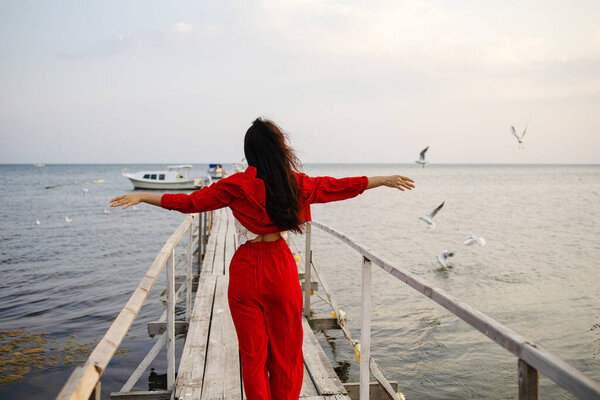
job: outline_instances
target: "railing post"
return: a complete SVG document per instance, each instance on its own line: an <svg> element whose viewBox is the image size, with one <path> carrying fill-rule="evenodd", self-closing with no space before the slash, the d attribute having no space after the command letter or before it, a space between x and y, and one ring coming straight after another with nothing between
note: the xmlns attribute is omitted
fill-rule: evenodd
<svg viewBox="0 0 600 400"><path fill-rule="evenodd" d="M200 275L203 257L204 251L204 234L205 236L204 227L204 223L206 212L200 212L199 215L199 224L198 247L198 258L197 275Z"/></svg>
<svg viewBox="0 0 600 400"><path fill-rule="evenodd" d="M518 400L539 400L539 372L525 361L521 359L518 359Z"/></svg>
<svg viewBox="0 0 600 400"><path fill-rule="evenodd" d="M371 295L371 275L372 265L370 260L363 256L361 291L361 323L360 358L360 400L369 400L369 390L370 372L369 368L370 360L370 317Z"/></svg>
<svg viewBox="0 0 600 400"><path fill-rule="evenodd" d="M188 243L187 256L186 285L186 322L189 323L191 314L192 285L193 277L192 265L193 247L193 220L192 220L189 227Z"/></svg>
<svg viewBox="0 0 600 400"><path fill-rule="evenodd" d="M305 252L304 256L305 260L304 287L304 314L307 319L310 317L310 310L311 276L311 261L312 257L311 242L311 225L308 221L305 224Z"/></svg>
<svg viewBox="0 0 600 400"><path fill-rule="evenodd" d="M174 249L170 254L167 260L166 270L167 282L167 344L167 390L173 390L175 375L175 301L174 297L175 291L174 268Z"/></svg>
<svg viewBox="0 0 600 400"><path fill-rule="evenodd" d="M92 393L90 397L90 399L95 400L101 400L101 381L99 380L96 384Z"/></svg>

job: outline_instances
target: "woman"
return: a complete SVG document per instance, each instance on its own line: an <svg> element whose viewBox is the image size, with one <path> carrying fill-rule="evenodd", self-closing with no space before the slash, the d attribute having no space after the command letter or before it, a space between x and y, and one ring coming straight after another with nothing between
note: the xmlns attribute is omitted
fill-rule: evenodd
<svg viewBox="0 0 600 400"><path fill-rule="evenodd" d="M311 177L299 172L300 164L293 151L286 143L286 137L273 122L258 118L246 132L244 143L245 156L249 165L246 171L232 175L190 194L168 194L136 193L120 196L111 200L111 206L127 208L142 202L186 213L192 213L230 207L235 218L239 246L231 260L228 296L231 313L238 337L245 393L248 400L268 399L295 400L299 398L303 378L302 335L302 297L294 258L284 239L287 231L301 232L304 222L311 220L310 204L342 200L357 196L367 189L384 186L405 190L414 188L414 180L400 175L335 179L330 177Z"/></svg>

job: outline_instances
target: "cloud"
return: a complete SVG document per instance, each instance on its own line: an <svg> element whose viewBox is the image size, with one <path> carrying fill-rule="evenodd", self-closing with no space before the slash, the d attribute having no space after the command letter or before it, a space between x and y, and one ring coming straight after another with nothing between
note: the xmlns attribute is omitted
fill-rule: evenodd
<svg viewBox="0 0 600 400"><path fill-rule="evenodd" d="M193 25L183 22L178 22L173 25L172 30L176 32L183 33L185 33L192 32L194 29Z"/></svg>

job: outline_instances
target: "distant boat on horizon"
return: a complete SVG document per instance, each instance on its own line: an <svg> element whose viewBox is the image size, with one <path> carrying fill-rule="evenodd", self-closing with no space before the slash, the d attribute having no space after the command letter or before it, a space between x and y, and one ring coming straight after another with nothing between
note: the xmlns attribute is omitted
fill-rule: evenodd
<svg viewBox="0 0 600 400"><path fill-rule="evenodd" d="M45 167L45 164L40 162L37 162L32 165L35 167Z"/></svg>

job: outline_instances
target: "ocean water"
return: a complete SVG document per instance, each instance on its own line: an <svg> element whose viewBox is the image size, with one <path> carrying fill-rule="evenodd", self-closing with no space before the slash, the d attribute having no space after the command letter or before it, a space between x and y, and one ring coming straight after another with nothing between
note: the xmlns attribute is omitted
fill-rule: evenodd
<svg viewBox="0 0 600 400"><path fill-rule="evenodd" d="M407 270L524 335L595 380L600 382L600 224L600 166L565 166L431 165L424 169L414 165L353 165L305 165L306 174L337 176L404 174L415 179L417 188L409 193L380 187L348 201L312 206L313 218L342 231L398 267ZM183 215L143 204L134 210L104 212L111 197L132 190L129 181L120 175L122 169L157 169L160 165L50 165L40 169L26 165L0 166L0 353L0 399L53 399L74 368L105 333L166 240L183 219ZM435 303L373 265L372 352L388 378L399 383L399 389L410 399L517 398L517 359ZM313 228L313 260L341 308L346 312L351 333L359 339L361 257L353 250L328 234ZM146 334L146 325L162 313L162 276L102 378L103 399L120 388L154 342ZM358 368L351 346L338 330L317 334L343 382L358 382ZM166 368L163 352L135 388L145 391L162 385ZM541 397L552 399L573 398L547 378L541 378ZM430 231L419 218L444 201L445 206L436 217L437 227ZM456 251L452 269L440 270L435 256L446 250ZM469 232L486 238L486 247L463 245ZM324 303L313 297L317 315L330 314ZM304 249L303 237L293 237L292 249ZM203 175L208 165L197 165L192 174ZM25 359L12 355L25 349L31 352Z"/></svg>

